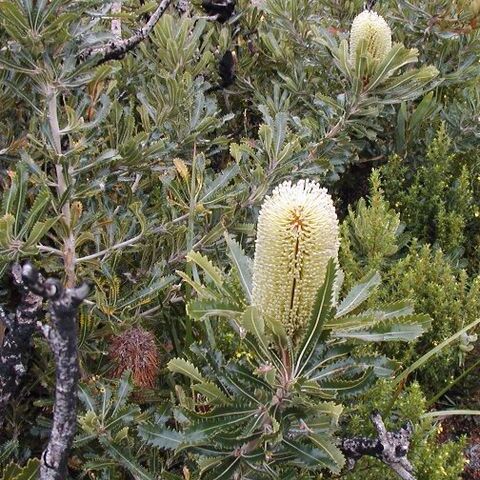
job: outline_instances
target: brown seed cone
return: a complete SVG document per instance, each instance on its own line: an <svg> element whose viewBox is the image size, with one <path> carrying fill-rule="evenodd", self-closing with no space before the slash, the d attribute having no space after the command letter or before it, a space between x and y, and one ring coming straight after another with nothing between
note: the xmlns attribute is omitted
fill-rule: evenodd
<svg viewBox="0 0 480 480"><path fill-rule="evenodd" d="M113 377L118 378L127 370L131 370L133 382L138 387L150 388L154 387L159 364L159 357L154 335L141 327L132 328L113 338L109 350L109 356L114 366Z"/></svg>

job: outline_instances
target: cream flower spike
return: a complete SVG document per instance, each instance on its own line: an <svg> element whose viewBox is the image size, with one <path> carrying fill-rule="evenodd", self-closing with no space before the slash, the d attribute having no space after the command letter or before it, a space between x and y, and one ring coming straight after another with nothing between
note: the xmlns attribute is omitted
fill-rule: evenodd
<svg viewBox="0 0 480 480"><path fill-rule="evenodd" d="M355 65L356 53L359 45L362 40L366 40L366 45L367 51L376 62L381 62L392 48L392 33L389 26L383 17L372 11L365 10L355 17L352 24L350 34L350 62Z"/></svg>
<svg viewBox="0 0 480 480"><path fill-rule="evenodd" d="M289 334L294 337L303 330L310 318L318 289L323 283L328 261L332 258L337 259L339 246L339 230L338 221L331 196L315 182L302 180L295 184L287 181L276 187L271 195L265 199L259 215L253 273L253 304L257 306L268 323L268 319L281 321Z"/></svg>

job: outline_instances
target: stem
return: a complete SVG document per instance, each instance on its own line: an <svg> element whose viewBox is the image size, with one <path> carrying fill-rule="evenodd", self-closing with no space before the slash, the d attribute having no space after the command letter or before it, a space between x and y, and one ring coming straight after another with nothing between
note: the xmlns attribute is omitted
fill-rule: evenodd
<svg viewBox="0 0 480 480"><path fill-rule="evenodd" d="M97 66L110 60L123 58L122 57L127 53L135 48L139 44L148 37L170 4L172 0L162 0L158 5L156 10L151 16L146 24L130 37L124 40L120 39L116 41L110 42L105 46L87 49L81 56L80 59L84 61L93 56L98 56Z"/></svg>
<svg viewBox="0 0 480 480"><path fill-rule="evenodd" d="M76 264L92 260L97 258L108 254L114 251L136 243L143 238L145 232L141 232L141 233L134 237L113 246L100 251L93 254L78 258L74 259Z"/></svg>
<svg viewBox="0 0 480 480"><path fill-rule="evenodd" d="M122 35L122 31L121 20L120 18L113 18L112 21L111 26L111 30L114 37L118 39L121 39ZM113 15L117 15L121 13L122 7L122 2L120 1L116 1L111 3L111 14Z"/></svg>
<svg viewBox="0 0 480 480"><path fill-rule="evenodd" d="M467 369L460 375L452 381L445 387L427 402L427 408L431 406L455 385L458 383L470 373L480 366L480 359Z"/></svg>
<svg viewBox="0 0 480 480"><path fill-rule="evenodd" d="M76 415L77 387L79 376L76 317L78 307L90 292L87 283L77 288L64 288L57 279L45 279L28 263L22 267L22 278L30 291L46 300L50 300L50 313L51 325L39 325L40 329L46 338L54 355L56 367L56 376L55 399L52 430L49 441L41 457L40 480L62 480L67 478L67 466L68 454L73 441L76 430Z"/></svg>
<svg viewBox="0 0 480 480"><path fill-rule="evenodd" d="M195 214L197 203L196 186L196 165L197 159L196 148L196 144L194 144L193 149L192 162L192 166L189 189L189 208L187 220L186 245L187 255L193 248L193 244L195 236ZM189 346L193 341L193 332L192 319L188 315L185 322L186 334L186 345ZM200 282L198 271L195 264L187 264L187 273L190 273L193 277L194 281ZM186 287L188 292L190 289L188 284ZM207 335L209 331L207 327Z"/></svg>
<svg viewBox="0 0 480 480"><path fill-rule="evenodd" d="M48 93L47 106L48 118L54 149L57 156L57 162L55 166L57 181L57 192L59 200L63 198L67 190L67 183L63 166L58 162L62 155L61 138L61 131L59 125L57 107L57 92L55 88L51 87ZM66 228L67 234L63 239L63 256L67 287L73 287L76 281L75 268L76 259L75 246L76 241L71 226L71 210L69 201L65 201L62 209L63 221Z"/></svg>

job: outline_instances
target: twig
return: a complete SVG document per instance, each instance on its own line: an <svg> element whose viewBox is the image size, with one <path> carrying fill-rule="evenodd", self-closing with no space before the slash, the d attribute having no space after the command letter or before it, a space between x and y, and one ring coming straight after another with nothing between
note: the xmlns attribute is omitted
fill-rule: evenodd
<svg viewBox="0 0 480 480"><path fill-rule="evenodd" d="M63 252L61 250L54 248L46 246L39 244L38 246L38 250L41 252L49 253L54 254L59 256L63 256Z"/></svg>
<svg viewBox="0 0 480 480"><path fill-rule="evenodd" d="M73 287L76 281L75 268L75 239L73 231L71 227L71 211L69 199L62 207L62 219L68 232L63 239L63 248L62 253L68 287ZM58 105L57 98L58 92L54 86L50 86L47 92L47 113L54 149L58 157L62 157L62 137L58 119ZM61 200L67 191L67 181L63 165L57 160L55 167L57 182L57 193Z"/></svg>
<svg viewBox="0 0 480 480"><path fill-rule="evenodd" d="M377 411L371 417L372 422L377 430L378 438L371 438L359 437L342 440L340 447L347 458L349 468L352 469L359 458L366 455L374 457L380 460L396 472L398 476L404 480L415 480L413 474L413 467L406 457L409 450L410 440L412 433L412 425L408 424L397 431L393 432L388 432L381 416Z"/></svg>
<svg viewBox="0 0 480 480"><path fill-rule="evenodd" d="M80 56L80 60L86 60L91 57L98 56L97 66L110 60L123 58L125 54L133 49L150 35L155 26L170 4L172 0L161 0L157 8L145 25L130 37L122 40L120 39L113 41L106 45L101 47L96 47L88 49Z"/></svg>
<svg viewBox="0 0 480 480"><path fill-rule="evenodd" d="M15 264L11 271L14 284L20 289L21 299L14 315L8 315L0 306L0 320L7 329L2 348L0 344L0 426L4 423L7 405L17 392L26 373L29 354L31 337L35 330L37 320L42 310L42 298L26 289L22 279L20 264Z"/></svg>
<svg viewBox="0 0 480 480"><path fill-rule="evenodd" d="M113 18L111 23L111 27L112 35L116 38L121 40L122 34L121 19L119 18ZM111 14L113 15L117 15L121 13L122 7L122 1L116 1L111 3Z"/></svg>
<svg viewBox="0 0 480 480"><path fill-rule="evenodd" d="M34 294L46 300L50 300L49 308L51 321L49 328L40 324L40 329L45 336L54 355L56 366L56 377L55 400L52 430L48 444L41 457L40 480L61 480L67 478L67 465L68 453L72 443L76 429L76 416L77 386L79 374L76 321L76 316L78 308L89 292L89 286L85 283L76 288L64 288L59 280L50 278L44 279L31 264L27 263L22 267L22 279L29 290Z"/></svg>
<svg viewBox="0 0 480 480"><path fill-rule="evenodd" d="M142 239L144 235L143 231L132 238L119 243L100 251L90 255L85 256L80 258L76 258L75 262L76 264L92 260L96 258L104 256L116 250L121 249L128 246L133 245Z"/></svg>

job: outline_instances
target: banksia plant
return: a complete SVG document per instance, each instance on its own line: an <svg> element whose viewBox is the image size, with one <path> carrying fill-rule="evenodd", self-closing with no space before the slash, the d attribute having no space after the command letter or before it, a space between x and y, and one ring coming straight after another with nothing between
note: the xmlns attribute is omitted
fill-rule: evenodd
<svg viewBox="0 0 480 480"><path fill-rule="evenodd" d="M257 306L266 320L281 320L289 335L295 336L302 331L310 318L318 289L323 283L328 261L332 258L337 259L339 244L339 232L338 221L332 199L327 191L314 182L302 180L293 185L289 180L278 186L264 202L259 215L253 273L253 304Z"/></svg>
<svg viewBox="0 0 480 480"><path fill-rule="evenodd" d="M128 330L115 337L111 343L109 350L109 356L114 366L113 377L118 378L127 370L131 371L133 383L139 387L150 388L154 387L159 365L159 357L154 335L146 330L137 327Z"/></svg>
<svg viewBox="0 0 480 480"><path fill-rule="evenodd" d="M384 18L373 11L365 10L353 20L350 35L350 59L352 64L355 64L357 51L361 42L365 42L365 48L368 54L376 63L381 62L392 48L392 34L390 28Z"/></svg>

